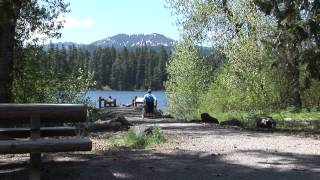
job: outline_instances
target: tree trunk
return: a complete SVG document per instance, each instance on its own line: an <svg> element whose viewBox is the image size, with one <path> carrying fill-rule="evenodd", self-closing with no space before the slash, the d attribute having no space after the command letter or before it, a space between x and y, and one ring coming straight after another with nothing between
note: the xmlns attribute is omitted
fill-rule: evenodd
<svg viewBox="0 0 320 180"><path fill-rule="evenodd" d="M295 107L295 108L299 109L302 107L301 94L300 89L299 74L299 70L297 65L294 64L296 63L289 63L288 66L288 72L289 94L289 101L290 105Z"/></svg>
<svg viewBox="0 0 320 180"><path fill-rule="evenodd" d="M5 1L0 3L0 103L12 102L13 100L11 89L12 84L13 80L13 58L14 46L15 30L17 19L17 8L18 6L11 1Z"/></svg>
<svg viewBox="0 0 320 180"><path fill-rule="evenodd" d="M298 54L297 56L298 50L296 43L290 42L287 44L286 54L287 62L287 68L288 66L287 73L288 85L289 105L294 107L297 109L301 109L302 105L301 95L301 91L299 78L300 74L299 69Z"/></svg>
<svg viewBox="0 0 320 180"><path fill-rule="evenodd" d="M299 69L298 54L299 52L297 47L297 43L295 42L295 38L291 39L289 37L289 41L287 43L286 55L287 55L288 74L289 92L288 91L290 107L291 105L297 109L301 109L302 105L301 94L299 78ZM287 9L288 10L286 10L288 14L286 19L287 21L287 26L288 24L289 28L285 30L290 33L290 28L291 28L295 27L294 26L297 22L297 10L295 6L295 3L291 0L285 0L284 2Z"/></svg>

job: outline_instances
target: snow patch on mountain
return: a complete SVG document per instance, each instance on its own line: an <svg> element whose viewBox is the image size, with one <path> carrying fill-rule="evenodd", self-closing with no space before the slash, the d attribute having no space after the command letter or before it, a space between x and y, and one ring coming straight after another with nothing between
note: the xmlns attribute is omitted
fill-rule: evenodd
<svg viewBox="0 0 320 180"><path fill-rule="evenodd" d="M120 34L100 40L94 42L89 45L91 45L103 47L112 47L110 46L117 47L124 47L122 46L130 47L134 47L149 46L153 47L154 46L165 46L167 47L172 46L177 42L172 39L160 34L154 33L152 34L133 34L129 35L125 34Z"/></svg>

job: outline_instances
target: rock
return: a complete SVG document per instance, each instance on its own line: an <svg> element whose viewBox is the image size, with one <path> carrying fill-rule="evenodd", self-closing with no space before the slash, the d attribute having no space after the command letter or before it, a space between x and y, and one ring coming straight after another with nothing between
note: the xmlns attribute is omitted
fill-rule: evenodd
<svg viewBox="0 0 320 180"><path fill-rule="evenodd" d="M225 126L234 126L243 127L243 126L242 122L236 119L229 119L231 120L224 121L220 123L220 125Z"/></svg>
<svg viewBox="0 0 320 180"><path fill-rule="evenodd" d="M260 117L256 118L256 127L259 128L264 128L271 129L276 127L276 122L271 118L273 117Z"/></svg>
<svg viewBox="0 0 320 180"><path fill-rule="evenodd" d="M122 115L121 115L116 118L110 121L110 123L115 122L120 122L123 126L127 126L129 128L130 125L131 127L131 123Z"/></svg>
<svg viewBox="0 0 320 180"><path fill-rule="evenodd" d="M131 127L131 129L137 136L141 136L151 134L153 130L153 127L152 126L140 125L139 126L135 126Z"/></svg>
<svg viewBox="0 0 320 180"><path fill-rule="evenodd" d="M131 124L130 123L125 117L121 115L114 119L109 121L109 129L113 131L127 130L129 129Z"/></svg>
<svg viewBox="0 0 320 180"><path fill-rule="evenodd" d="M89 126L89 130L92 131L101 131L108 130L115 131L128 130L130 128L131 124L124 116L119 116L114 119L106 121L102 121L100 120Z"/></svg>
<svg viewBox="0 0 320 180"><path fill-rule="evenodd" d="M201 116L201 120L202 122L211 123L219 124L219 123L218 119L215 118L210 116L208 113L202 113Z"/></svg>

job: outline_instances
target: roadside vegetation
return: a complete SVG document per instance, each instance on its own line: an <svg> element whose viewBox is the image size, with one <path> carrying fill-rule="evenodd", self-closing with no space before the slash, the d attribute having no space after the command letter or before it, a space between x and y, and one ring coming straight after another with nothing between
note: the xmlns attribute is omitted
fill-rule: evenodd
<svg viewBox="0 0 320 180"><path fill-rule="evenodd" d="M320 34L319 15L320 5L318 1L285 0L280 2L271 0L267 1L251 0L221 1L208 1L196 0L192 1L176 0L168 0L168 4L172 10L179 18L177 22L182 27L184 34L183 38L174 50L167 66L169 79L166 84L168 99L168 111L177 118L186 120L199 119L201 113L206 112L222 121L234 118L242 121L249 127L254 126L254 116L271 116L279 122L277 127L281 129L289 128L293 129L303 127L298 124L294 126L286 123L290 121L292 125L296 121L314 121L314 124L319 124L320 98L320 66L319 62L320 44L319 38ZM203 58L195 46L199 44L204 44L211 47L212 54ZM319 125L311 125L305 129L319 129Z"/></svg>
<svg viewBox="0 0 320 180"><path fill-rule="evenodd" d="M156 126L152 126L151 131L147 133L145 133L137 134L134 130L130 129L124 134L119 137L112 136L112 137L108 139L108 140L113 147L118 148L119 148L142 149L155 146L166 142L167 141L165 136L161 130L160 126L154 125Z"/></svg>

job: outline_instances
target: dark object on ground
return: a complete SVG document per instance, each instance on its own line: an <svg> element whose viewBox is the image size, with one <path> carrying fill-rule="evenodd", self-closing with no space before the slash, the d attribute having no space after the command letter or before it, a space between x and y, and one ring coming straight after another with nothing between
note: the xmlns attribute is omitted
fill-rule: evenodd
<svg viewBox="0 0 320 180"><path fill-rule="evenodd" d="M89 130L92 131L103 131L107 130L112 131L118 131L127 130L129 129L131 125L130 123L124 116L120 115L114 119L106 121L98 121L93 124L89 126Z"/></svg>
<svg viewBox="0 0 320 180"><path fill-rule="evenodd" d="M258 128L262 128L271 129L276 127L276 122L271 118L273 117L257 117L255 121L256 121L256 127Z"/></svg>
<svg viewBox="0 0 320 180"><path fill-rule="evenodd" d="M227 120L220 123L220 125L225 126L234 126L243 127L243 124L241 123L242 122L236 119L230 119L232 120Z"/></svg>
<svg viewBox="0 0 320 180"><path fill-rule="evenodd" d="M219 124L219 123L218 119L215 118L211 116L207 113L202 113L201 116L201 120L202 122L211 123Z"/></svg>

